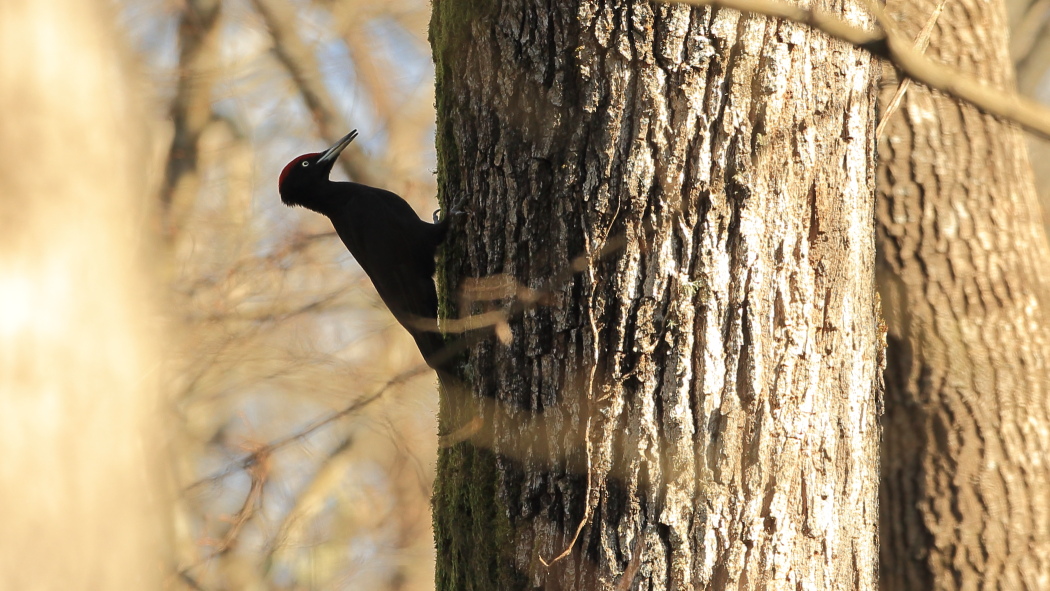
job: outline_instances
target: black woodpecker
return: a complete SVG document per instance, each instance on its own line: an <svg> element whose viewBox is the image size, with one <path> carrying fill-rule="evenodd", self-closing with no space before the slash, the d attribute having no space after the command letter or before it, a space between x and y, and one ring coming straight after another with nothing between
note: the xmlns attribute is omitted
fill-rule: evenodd
<svg viewBox="0 0 1050 591"><path fill-rule="evenodd" d="M437 370L445 360L443 338L436 330L437 296L433 278L435 271L435 254L447 231L449 217L432 223L421 220L405 200L392 192L352 182L332 182L329 175L339 155L358 135L355 129L324 152L301 155L286 165L279 177L279 190L283 203L289 206L301 206L328 217L341 240L369 277L382 300L400 324L410 332L428 365Z"/></svg>

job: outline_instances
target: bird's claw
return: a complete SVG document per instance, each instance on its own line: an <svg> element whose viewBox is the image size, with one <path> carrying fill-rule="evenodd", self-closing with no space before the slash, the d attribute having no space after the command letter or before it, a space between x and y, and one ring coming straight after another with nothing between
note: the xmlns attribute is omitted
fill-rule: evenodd
<svg viewBox="0 0 1050 591"><path fill-rule="evenodd" d="M434 223L439 223L452 218L458 218L467 214L466 213L463 207L466 201L466 196L460 196L446 211L444 216L441 216L442 210L438 209L433 212L432 217Z"/></svg>

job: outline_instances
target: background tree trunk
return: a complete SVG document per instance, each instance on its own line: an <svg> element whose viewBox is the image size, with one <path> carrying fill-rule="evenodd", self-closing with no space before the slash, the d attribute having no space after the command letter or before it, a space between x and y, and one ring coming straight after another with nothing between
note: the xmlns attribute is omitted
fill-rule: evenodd
<svg viewBox="0 0 1050 591"><path fill-rule="evenodd" d="M913 84L880 144L878 220L880 282L889 332L881 523L882 579L884 589L1045 589L1050 587L1050 475L1046 460L1050 445L1047 377L1050 348L1047 337L1045 265L1050 260L1022 133L967 106ZM972 72L997 87L1013 86L1002 3L996 1L962 0L947 3L932 36L929 51L935 59ZM934 1L891 3L889 10L899 12L907 33L915 36L936 6ZM895 90L889 83L884 99Z"/></svg>
<svg viewBox="0 0 1050 591"><path fill-rule="evenodd" d="M873 67L868 56L800 26L723 11L616 1L565 2L437 0L430 32L437 66L439 184L445 203L465 194L468 214L452 231L443 270L446 290L464 297L451 313L467 314L485 309L470 297L468 278L504 277L504 285L540 291L544 302L511 319L508 346L492 338L472 348L465 371L476 398L469 409L446 392L440 420L448 433L480 413L485 420L473 439L440 451L434 503L438 589L587 588L873 589L876 579L877 379L882 350L873 271ZM859 11L852 6L842 11L855 22Z"/></svg>
<svg viewBox="0 0 1050 591"><path fill-rule="evenodd" d="M159 453L164 431L156 424L157 354L148 326L152 289L137 263L150 242L142 237L149 153L143 108L134 97L138 91L112 25L114 20L109 3L78 0L11 0L0 2L0 106L6 115L0 129L0 453L0 588L27 590L88 589L109 590L160 589L168 524Z"/></svg>

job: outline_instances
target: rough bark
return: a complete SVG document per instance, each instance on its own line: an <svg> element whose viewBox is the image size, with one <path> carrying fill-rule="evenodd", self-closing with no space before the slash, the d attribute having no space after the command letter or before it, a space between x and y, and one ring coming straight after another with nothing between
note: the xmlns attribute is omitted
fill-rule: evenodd
<svg viewBox="0 0 1050 591"><path fill-rule="evenodd" d="M547 293L541 304L512 319L509 345L492 338L473 347L463 370L475 397L467 408L445 390L441 428L451 432L480 412L484 421L472 440L441 450L435 500L438 589L650 589L872 589L876 583L877 371L881 350L873 269L873 68L867 55L804 28L731 12L617 1L544 2L520 0L499 2L436 0L431 30L437 68L439 183L445 202L465 195L467 216L457 223L446 250L443 281L451 295L470 278L496 277ZM449 305L448 314L478 312L476 305ZM578 274L564 272L579 255L585 257ZM856 22L857 8L842 11Z"/></svg>
<svg viewBox="0 0 1050 591"><path fill-rule="evenodd" d="M1046 375L1049 357L1044 272L1049 256L1022 134L1008 125L914 84L880 142L878 220L880 285L889 332L881 519L882 581L884 589L1047 589L1050 585L1050 479L1046 459L1050 446L1050 415ZM949 1L935 28L929 50L936 59L970 71L998 87L1012 86L1002 3L988 0ZM922 1L890 4L914 36L937 3Z"/></svg>

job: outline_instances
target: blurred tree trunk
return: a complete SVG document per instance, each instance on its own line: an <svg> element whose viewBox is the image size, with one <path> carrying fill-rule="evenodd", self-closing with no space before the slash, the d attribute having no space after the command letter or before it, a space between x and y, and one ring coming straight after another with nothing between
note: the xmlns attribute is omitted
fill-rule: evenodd
<svg viewBox="0 0 1050 591"><path fill-rule="evenodd" d="M201 181L200 159L202 135L212 119L212 90L217 78L219 62L219 35L221 31L221 5L219 0L187 0L183 7L179 24L179 49L178 82L171 106L173 134L165 169L165 175L160 190L160 202L164 237L174 246L185 224L188 212L192 211Z"/></svg>
<svg viewBox="0 0 1050 591"><path fill-rule="evenodd" d="M889 332L881 520L882 580L884 589L1050 589L1050 465L1050 403L1047 379L1049 351L1045 270L1050 254L1042 227L1023 135L1017 130L956 101L913 84L880 143L878 221L880 282ZM933 58L971 72L998 87L1013 87L1002 3L996 1L962 0L948 3L934 30L929 52ZM915 37L937 2L924 1L891 3L889 10L900 12L906 32ZM889 84L884 99L895 90Z"/></svg>
<svg viewBox="0 0 1050 591"><path fill-rule="evenodd" d="M1050 0L1005 0L1008 19L1010 55L1016 70L1017 85L1019 92L1050 105ZM1044 230L1050 231L1050 166L1037 166L1033 168L1036 192L1042 207ZM1031 162L1045 162L1050 160L1050 140L1030 135L1026 138Z"/></svg>
<svg viewBox="0 0 1050 591"><path fill-rule="evenodd" d="M872 589L876 585L879 366L882 352L874 278L873 76L870 57L803 27L740 14L637 2L586 0L570 2L437 0L430 31L437 67L439 185L445 203L465 194L467 215L452 230L443 269L446 293L462 294L459 316L483 310L470 300L469 279L503 277L506 284L540 291L542 303L511 319L508 346L492 338L473 347L464 370L473 392L473 405L463 405L446 390L440 418L444 432L455 431L479 411L484 421L472 439L441 450L434 501L438 589L687 589Z"/></svg>
<svg viewBox="0 0 1050 591"><path fill-rule="evenodd" d="M158 477L162 431L155 422L157 356L146 327L150 289L137 263L149 241L142 238L149 149L142 106L136 103L137 88L112 25L116 20L109 3L78 0L8 0L0 3L0 106L5 114L0 134L0 380L0 589L161 589L167 514Z"/></svg>

